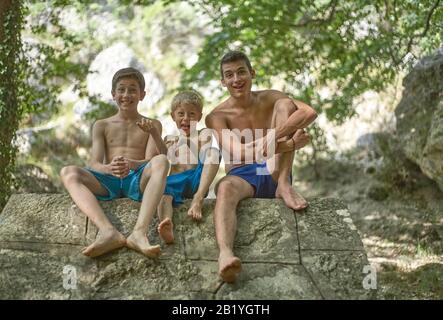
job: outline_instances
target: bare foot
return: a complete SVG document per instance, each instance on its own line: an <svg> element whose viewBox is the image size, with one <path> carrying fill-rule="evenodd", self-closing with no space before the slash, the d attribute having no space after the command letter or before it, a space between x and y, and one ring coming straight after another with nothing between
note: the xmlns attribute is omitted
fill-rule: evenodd
<svg viewBox="0 0 443 320"><path fill-rule="evenodd" d="M224 281L228 283L231 283L235 281L242 268L240 259L234 256L224 256L220 255L219 260L219 274L223 280Z"/></svg>
<svg viewBox="0 0 443 320"><path fill-rule="evenodd" d="M160 254L160 245L150 245L150 244L146 235L142 233L137 232L133 232L127 239L126 244L127 242L127 247L128 247L145 255L152 258L158 257Z"/></svg>
<svg viewBox="0 0 443 320"><path fill-rule="evenodd" d="M275 194L276 198L282 198L287 207L291 208L294 210L300 210L304 209L308 206L308 202L299 194L288 184L284 185L279 184L278 186Z"/></svg>
<svg viewBox="0 0 443 320"><path fill-rule="evenodd" d="M192 201L190 208L188 211L188 216L195 220L201 220L202 216L202 208L203 200L198 199L194 198Z"/></svg>
<svg viewBox="0 0 443 320"><path fill-rule="evenodd" d="M173 224L170 218L165 218L159 225L158 227L158 231L160 236L165 242L166 244L170 244L174 242L173 228Z"/></svg>
<svg viewBox="0 0 443 320"><path fill-rule="evenodd" d="M112 229L100 230L96 240L90 245L82 250L82 252L85 256L92 257L96 257L111 251L122 247L126 244L126 240L124 236L119 232L113 228Z"/></svg>

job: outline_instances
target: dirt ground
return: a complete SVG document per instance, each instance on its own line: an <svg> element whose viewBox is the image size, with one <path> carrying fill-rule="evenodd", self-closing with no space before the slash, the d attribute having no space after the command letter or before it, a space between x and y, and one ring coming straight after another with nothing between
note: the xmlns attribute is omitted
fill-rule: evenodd
<svg viewBox="0 0 443 320"><path fill-rule="evenodd" d="M443 299L443 193L436 184L422 175L417 168L407 172L399 165L398 172L387 174L387 170L361 164L368 152L361 150L348 155L348 159L336 160L323 160L318 163L315 171L313 165L294 169L295 185L305 198L324 197L338 197L347 202L354 222L360 234L371 264L375 266L377 271L377 286L380 299Z"/></svg>

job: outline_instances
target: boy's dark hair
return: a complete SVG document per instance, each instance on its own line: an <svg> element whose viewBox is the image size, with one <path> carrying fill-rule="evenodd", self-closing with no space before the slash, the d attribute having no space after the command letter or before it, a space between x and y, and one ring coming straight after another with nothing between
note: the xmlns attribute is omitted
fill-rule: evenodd
<svg viewBox="0 0 443 320"><path fill-rule="evenodd" d="M117 71L114 75L112 79L112 91L115 91L116 86L118 81L123 78L130 78L135 79L138 83L141 91L143 92L145 88L145 81L143 75L137 69L130 67L126 68L124 68Z"/></svg>
<svg viewBox="0 0 443 320"><path fill-rule="evenodd" d="M252 71L252 67L249 58L243 52L239 51L230 51L224 55L221 60L220 65L220 70L222 80L224 76L223 73L222 66L227 63L239 61L244 61L246 64L250 72Z"/></svg>

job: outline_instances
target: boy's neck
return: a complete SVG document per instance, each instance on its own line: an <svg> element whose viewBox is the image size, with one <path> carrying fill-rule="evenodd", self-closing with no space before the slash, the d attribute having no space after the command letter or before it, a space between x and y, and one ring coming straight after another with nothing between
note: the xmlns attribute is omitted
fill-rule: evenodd
<svg viewBox="0 0 443 320"><path fill-rule="evenodd" d="M140 115L137 110L133 111L126 111L119 109L118 114L117 112L117 117L123 120L135 120L139 118L140 116Z"/></svg>
<svg viewBox="0 0 443 320"><path fill-rule="evenodd" d="M254 103L255 101L254 96L252 91L250 91L249 94L239 98L232 97L232 96L230 97L232 100L235 106L246 109L247 108L251 107Z"/></svg>

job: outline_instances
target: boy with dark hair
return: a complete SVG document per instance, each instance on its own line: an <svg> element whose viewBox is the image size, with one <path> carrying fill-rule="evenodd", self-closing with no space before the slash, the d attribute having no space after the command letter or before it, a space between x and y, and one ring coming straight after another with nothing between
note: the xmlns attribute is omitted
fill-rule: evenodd
<svg viewBox="0 0 443 320"><path fill-rule="evenodd" d="M294 190L291 184L291 173L294 151L302 147L308 143L310 137L302 130L316 119L316 112L308 105L300 101L292 99L282 92L274 90L251 91L252 81L255 77L255 72L245 54L238 51L231 51L220 60L221 84L228 89L230 96L213 110L206 118L206 125L215 131L217 139L224 156L228 154L229 158L225 160L227 174L216 186L217 199L214 214L214 220L216 232L216 239L220 250L219 259L219 274L225 282L234 282L241 269L241 260L233 254L233 248L237 222L236 209L239 202L243 199L251 197L262 198L281 198L290 209L299 210L306 208L308 204L305 199ZM233 134L227 137L226 132L244 132L249 130L252 141L242 141L243 137ZM275 154L267 154L267 142L272 135L275 148ZM261 163L257 157L257 148L262 148L267 160ZM257 131L264 132L265 138L258 137ZM253 161L248 162L247 157Z"/></svg>
<svg viewBox="0 0 443 320"><path fill-rule="evenodd" d="M135 68L125 68L117 71L112 80L112 96L118 107L117 113L109 118L98 120L94 123L92 130L92 150L88 168L82 168L75 166L65 166L60 173L63 184L78 207L99 229L97 240L82 251L85 256L95 257L121 247L126 246L150 257L157 257L160 253L160 245L150 245L147 235L148 228L164 190L169 167L169 163L166 156L166 148L161 138L162 125L158 120L148 119L139 114L137 110L138 103L146 96L144 76ZM121 197L126 197L136 201L142 201L137 222L131 235L126 239L111 223L100 206L98 200L110 200Z"/></svg>

